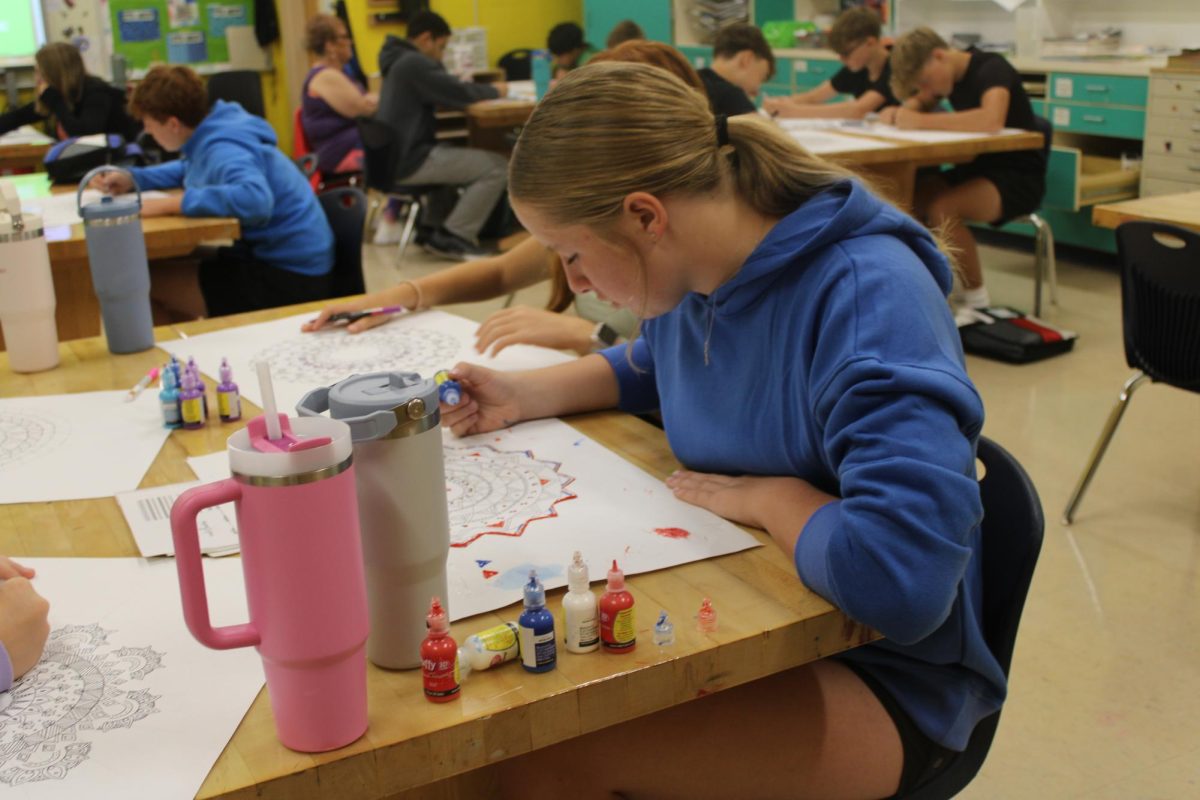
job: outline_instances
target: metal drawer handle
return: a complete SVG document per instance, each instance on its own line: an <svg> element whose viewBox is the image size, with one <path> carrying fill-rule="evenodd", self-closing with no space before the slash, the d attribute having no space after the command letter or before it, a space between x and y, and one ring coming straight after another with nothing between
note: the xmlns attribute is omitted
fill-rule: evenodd
<svg viewBox="0 0 1200 800"><path fill-rule="evenodd" d="M1085 91L1092 93L1106 93L1109 89L1109 87L1105 85L1096 85L1094 84L1085 86Z"/></svg>
<svg viewBox="0 0 1200 800"><path fill-rule="evenodd" d="M1082 115L1082 119L1084 122L1099 123L1105 123L1105 117L1098 115L1086 115Z"/></svg>

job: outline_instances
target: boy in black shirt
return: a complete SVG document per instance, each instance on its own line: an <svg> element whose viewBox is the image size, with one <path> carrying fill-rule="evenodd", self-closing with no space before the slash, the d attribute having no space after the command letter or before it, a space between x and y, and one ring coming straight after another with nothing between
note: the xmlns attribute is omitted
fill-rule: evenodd
<svg viewBox="0 0 1200 800"><path fill-rule="evenodd" d="M905 99L902 106L884 110L882 120L904 129L926 129L994 133L1005 127L1040 130L1018 72L1001 56L972 49L965 51L950 48L938 34L924 26L904 35L896 42L892 56L892 88L897 97ZM944 172L919 176L914 202L915 214L933 228L941 226L951 245L957 249L962 273L962 292L952 298L957 304L980 309L989 305L976 243L964 220L999 225L1037 209L1044 194L1047 154L1046 149L981 155L973 161ZM944 97L956 111L947 114L932 111Z"/></svg>
<svg viewBox="0 0 1200 800"><path fill-rule="evenodd" d="M712 67L697 70L705 86L714 113L729 116L758 112L751 98L757 96L763 83L773 75L775 70L774 54L760 30L755 26L737 22L720 30L714 42Z"/></svg>
<svg viewBox="0 0 1200 800"><path fill-rule="evenodd" d="M844 66L831 78L810 91L784 98L769 98L762 106L774 116L785 118L843 118L860 119L867 114L898 103L890 88L891 74L889 60L891 47L881 40L882 29L879 16L866 6L847 9L838 17L828 35L828 45L839 57ZM851 94L855 100L836 103L827 102L839 94Z"/></svg>

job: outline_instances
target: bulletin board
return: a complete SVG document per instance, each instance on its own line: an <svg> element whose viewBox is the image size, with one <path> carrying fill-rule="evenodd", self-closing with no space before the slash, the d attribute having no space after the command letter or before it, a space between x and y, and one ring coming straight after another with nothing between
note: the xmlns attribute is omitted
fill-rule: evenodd
<svg viewBox="0 0 1200 800"><path fill-rule="evenodd" d="M111 18L113 50L126 58L130 66L136 69L145 69L153 63L197 64L222 64L230 61L226 29L232 26L254 26L253 0L108 0Z"/></svg>

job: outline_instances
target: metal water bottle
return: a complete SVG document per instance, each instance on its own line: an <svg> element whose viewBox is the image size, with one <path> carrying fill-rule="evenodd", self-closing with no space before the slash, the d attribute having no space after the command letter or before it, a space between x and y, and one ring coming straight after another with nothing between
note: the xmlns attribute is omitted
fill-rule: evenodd
<svg viewBox="0 0 1200 800"><path fill-rule="evenodd" d="M141 221L141 192L137 190L136 200L122 199L106 196L99 202L82 205L82 192L95 175L113 171L129 174L126 169L106 165L90 170L81 181L77 193L78 212L83 221L93 285L101 306L104 328L109 350L116 354L138 352L154 346L153 326L149 294L150 280L147 256Z"/></svg>
<svg viewBox="0 0 1200 800"><path fill-rule="evenodd" d="M0 181L0 192L3 204L0 208L0 328L3 332L11 369L16 372L35 372L53 368L59 364L57 334L55 317L56 299L47 247L41 218L33 214L23 214L15 187L9 181Z"/></svg>
<svg viewBox="0 0 1200 800"><path fill-rule="evenodd" d="M357 472L357 489L371 626L366 652L373 663L384 668L401 669L420 667L420 648L425 635L429 597L447 597L446 562L449 550L449 524L437 384L414 373L383 372L354 376L336 384L308 392L296 408L303 419L330 411L330 416L351 426Z"/></svg>

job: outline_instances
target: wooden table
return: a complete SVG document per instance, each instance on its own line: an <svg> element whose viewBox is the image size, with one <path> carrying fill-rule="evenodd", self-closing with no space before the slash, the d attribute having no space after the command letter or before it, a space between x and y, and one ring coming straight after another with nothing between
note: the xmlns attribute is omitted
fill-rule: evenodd
<svg viewBox="0 0 1200 800"><path fill-rule="evenodd" d="M470 675L459 700L445 705L429 704L422 695L419 671L389 672L369 667L370 729L361 740L341 750L317 756L290 752L277 742L266 694L261 692L203 785L198 797L316 799L387 798L434 782L481 768L497 761L799 665L872 640L877 635L850 620L799 583L790 559L761 532L751 531L766 547L628 578L628 587L637 599L639 648L630 656L562 654L554 672L533 676L514 664ZM134 542L114 499L0 506L0 552L12 556L137 556ZM157 350L122 356L109 356L102 339L92 338L60 344L61 366L35 375L14 375L0 353L0 397L128 388L167 355ZM572 417L567 422L658 478L678 467L660 430L621 412L605 412ZM183 459L219 450L238 423L172 433L141 484L145 487L194 479ZM174 326L191 334L316 310L320 303ZM458 622L451 628L456 640L519 615L517 603L507 608ZM664 650L650 643L653 623L660 607L673 613L678 643ZM690 621L704 596L711 597L721 616L719 632L701 635ZM454 779L461 787L488 774L482 770ZM549 606L558 611L562 589L552 592ZM176 338L172 328L159 328L158 339Z"/></svg>
<svg viewBox="0 0 1200 800"><path fill-rule="evenodd" d="M0 142L0 173L10 170L40 169L45 155L50 148L52 143L26 143L12 144Z"/></svg>
<svg viewBox="0 0 1200 800"><path fill-rule="evenodd" d="M1114 229L1124 222L1135 221L1155 221L1200 230L1200 191L1145 197L1132 200L1108 204L1097 205L1093 207L1092 223L1097 226Z"/></svg>
<svg viewBox="0 0 1200 800"><path fill-rule="evenodd" d="M63 341L97 335L101 332L99 303L93 290L83 225L79 224L45 229L57 302L56 318L59 340ZM149 261L188 256L204 241L236 239L240 236L240 225L236 218L196 218L180 216L143 218L142 223ZM40 181L51 191L44 175L34 176L18 176L17 182ZM75 186L53 187L53 193L77 191ZM5 348L0 336L0 350Z"/></svg>
<svg viewBox="0 0 1200 800"><path fill-rule="evenodd" d="M508 155L513 147L508 135L527 121L536 104L526 100L501 98L474 103L465 108L468 126L468 144L473 147L491 150Z"/></svg>

